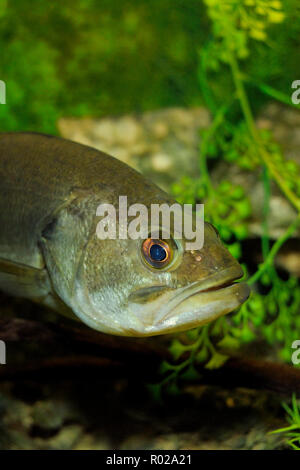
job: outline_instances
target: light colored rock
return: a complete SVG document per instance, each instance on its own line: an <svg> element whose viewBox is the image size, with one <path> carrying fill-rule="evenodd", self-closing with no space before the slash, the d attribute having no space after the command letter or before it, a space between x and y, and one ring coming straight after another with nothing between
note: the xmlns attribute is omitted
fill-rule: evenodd
<svg viewBox="0 0 300 470"><path fill-rule="evenodd" d="M275 263L278 266L284 269L289 272L293 275L297 277L300 277L300 255L299 251L294 250L287 253L280 253L276 256Z"/></svg>
<svg viewBox="0 0 300 470"><path fill-rule="evenodd" d="M150 152L151 151L151 147L147 144L147 142L140 141L132 146L130 149L131 154L135 156L140 156L145 155L145 154Z"/></svg>
<svg viewBox="0 0 300 470"><path fill-rule="evenodd" d="M264 110L258 121L260 125L263 123L265 127L272 131L275 139L279 144L283 150L286 157L295 160L300 164L300 114L298 109L271 102Z"/></svg>
<svg viewBox="0 0 300 470"><path fill-rule="evenodd" d="M158 139L161 139L166 138L169 132L169 128L167 123L162 121L157 121L155 122L154 122L151 129L154 137Z"/></svg>
<svg viewBox="0 0 300 470"><path fill-rule="evenodd" d="M112 145L115 143L116 139L116 127L114 121L110 119L101 119L103 120L98 120L92 124L91 125L91 134L93 138L94 141L97 142L104 143L108 145Z"/></svg>
<svg viewBox="0 0 300 470"><path fill-rule="evenodd" d="M121 145L130 146L137 143L136 142L140 139L142 134L141 129L139 125L135 119L129 116L126 116L119 119L115 122L115 127L116 141Z"/></svg>
<svg viewBox="0 0 300 470"><path fill-rule="evenodd" d="M268 229L272 237L276 239L282 236L287 227L295 220L296 212L287 200L280 194L276 194L277 188L273 184L273 195L270 200L269 212L267 219ZM248 192L250 197L253 214L253 219L250 224L252 233L259 236L262 236L262 226L261 221L263 217L263 203L264 197L262 184L259 182L251 188L248 188Z"/></svg>
<svg viewBox="0 0 300 470"><path fill-rule="evenodd" d="M152 166L155 171L161 172L165 172L169 171L172 166L172 160L171 156L165 153L157 153L153 155L152 154L151 160Z"/></svg>
<svg viewBox="0 0 300 470"><path fill-rule="evenodd" d="M107 450L110 448L110 444L108 440L105 437L97 435L85 434L80 437L80 438L77 443L73 448L73 450Z"/></svg>
<svg viewBox="0 0 300 470"><path fill-rule="evenodd" d="M57 123L59 132L63 137L67 135L69 139L73 140L77 142L82 143L86 145L91 145L91 134L93 127L94 123L91 118L84 118L80 119L72 118L60 118Z"/></svg>
<svg viewBox="0 0 300 470"><path fill-rule="evenodd" d="M173 108L169 110L169 118L171 122L177 126L182 127L186 127L193 126L195 121L193 114L187 109L181 108Z"/></svg>
<svg viewBox="0 0 300 470"><path fill-rule="evenodd" d="M197 128L199 125L199 128L206 128L210 125L211 121L211 116L209 111L205 108L201 107L196 107L198 108L192 108L191 111L195 119L195 121L197 125Z"/></svg>
<svg viewBox="0 0 300 470"><path fill-rule="evenodd" d="M128 115L120 117L97 119L60 119L58 125L62 136L93 147L116 157L143 173L147 174L157 184L168 191L171 183L180 178L183 173L194 177L198 167L198 151L200 139L199 129L209 123L209 114L205 108L184 109L180 108L168 108L160 110L147 112L137 117Z"/></svg>
<svg viewBox="0 0 300 470"><path fill-rule="evenodd" d="M47 449L60 450L69 450L74 448L81 437L83 432L82 427L77 424L73 424L64 427L52 438L48 440L47 445ZM37 438L36 440L39 447L42 448L42 438Z"/></svg>
<svg viewBox="0 0 300 470"><path fill-rule="evenodd" d="M178 130L176 135L179 140L187 147L185 148L189 148L194 145L197 147L197 142L198 144L200 140L199 137L195 131L195 128L191 127L192 128L182 129Z"/></svg>

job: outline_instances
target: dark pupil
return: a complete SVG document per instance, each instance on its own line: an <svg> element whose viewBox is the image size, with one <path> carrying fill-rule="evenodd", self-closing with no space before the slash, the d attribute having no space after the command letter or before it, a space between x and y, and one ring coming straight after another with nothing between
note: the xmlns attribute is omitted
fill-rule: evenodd
<svg viewBox="0 0 300 470"><path fill-rule="evenodd" d="M163 261L166 257L166 251L161 245L157 244L153 244L150 249L150 255L153 260L158 261Z"/></svg>

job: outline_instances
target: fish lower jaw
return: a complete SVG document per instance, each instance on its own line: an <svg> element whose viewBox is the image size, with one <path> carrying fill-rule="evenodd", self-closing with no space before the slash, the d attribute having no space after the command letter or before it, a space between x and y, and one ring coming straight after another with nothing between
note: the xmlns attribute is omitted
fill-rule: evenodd
<svg viewBox="0 0 300 470"><path fill-rule="evenodd" d="M166 315L158 321L156 316L152 324L147 324L139 322L134 327L124 330L124 335L136 337L148 337L179 332L202 326L236 309L249 297L250 290L246 283L237 283L235 284L227 285L215 290L202 291L192 295L188 298L181 302Z"/></svg>
<svg viewBox="0 0 300 470"><path fill-rule="evenodd" d="M250 289L246 283L242 282L223 286L216 289L210 289L193 294L181 302L154 326L162 332L157 334L172 333L186 330L201 326L231 312L241 306L248 298L250 293Z"/></svg>
<svg viewBox="0 0 300 470"><path fill-rule="evenodd" d="M147 337L179 332L198 327L206 324L238 308L249 296L250 290L246 283L242 282L238 283L233 283L230 281L218 286L196 292L192 292L189 296L183 299L179 299L175 305L169 296L164 299L164 309L159 312L159 306L161 299L157 301L156 309L153 304L147 315L145 313L146 305L131 305L126 316L126 321L120 321L112 322L112 318L110 318L110 323L105 322L104 317L107 321L107 316L102 315L95 311L90 311L88 315L81 310L78 313L79 318L88 326L103 333L119 336L136 337Z"/></svg>

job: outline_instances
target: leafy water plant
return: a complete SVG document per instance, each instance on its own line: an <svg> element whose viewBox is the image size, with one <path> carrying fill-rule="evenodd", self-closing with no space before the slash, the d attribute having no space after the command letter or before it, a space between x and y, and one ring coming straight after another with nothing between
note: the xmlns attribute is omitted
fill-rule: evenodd
<svg viewBox="0 0 300 470"><path fill-rule="evenodd" d="M297 395L293 394L292 399L291 406L289 406L285 403L282 404L285 410L287 415L287 419L289 426L272 431L271 434L279 433L283 433L283 434L288 445L292 447L292 449L296 450L300 450L300 408L297 402L296 396Z"/></svg>
<svg viewBox="0 0 300 470"><path fill-rule="evenodd" d="M250 56L254 41L264 42L267 48L269 26L284 21L284 14L281 1L251 0L205 0L208 14L212 24L210 41L199 52L199 69L198 74L200 89L213 117L210 127L202 133L199 161L199 178L194 179L186 177L172 186L177 199L182 203L204 202L206 216L218 229L223 240L236 258L242 258L242 241L248 236L248 222L251 215L251 204L242 186L236 185L225 179L214 185L208 170L208 162L221 157L231 165L236 165L245 171L255 171L261 174L264 191L264 216L261 241L263 261L247 281L254 288L251 297L230 319L224 316L211 324L180 335L172 340L169 349L173 358L173 363L163 362L161 369L163 376L161 383L154 386L157 395L163 387L174 393L178 390L178 381L197 376L197 363L209 368L221 367L227 358L227 354L258 338L262 339L275 346L283 360L290 361L292 341L300 336L300 292L297 279L291 276L287 279L281 279L274 266L274 258L285 241L293 235L300 222L300 172L296 163L285 158L270 132L257 128L247 92L248 77L243 74L241 64L245 58ZM271 247L269 238L267 221L272 179L296 211L295 220L286 231ZM232 93L221 102L215 94L210 75L217 72L231 81ZM266 92L274 97L276 92L265 84ZM249 267L244 266L246 275ZM260 286L264 287L262 294Z"/></svg>

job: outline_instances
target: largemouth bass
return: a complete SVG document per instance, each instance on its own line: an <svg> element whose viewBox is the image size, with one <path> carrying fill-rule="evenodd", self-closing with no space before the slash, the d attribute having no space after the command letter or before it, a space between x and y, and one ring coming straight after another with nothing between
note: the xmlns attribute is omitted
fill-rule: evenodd
<svg viewBox="0 0 300 470"><path fill-rule="evenodd" d="M243 274L241 267L222 243L217 232L212 225L205 223L204 244L200 250L189 251L185 249L185 239L180 240L124 239L99 239L96 234L97 222L96 212L99 204L106 203L117 206L119 195L127 195L128 204L140 203L150 208L151 204L174 203L172 198L137 172L118 160L92 148L60 138L33 133L8 133L0 135L0 289L10 294L27 298L51 307L64 314L71 315L98 331L117 335L132 336L151 336L189 329L207 323L237 308L248 298L250 288L243 282L235 283Z"/></svg>

